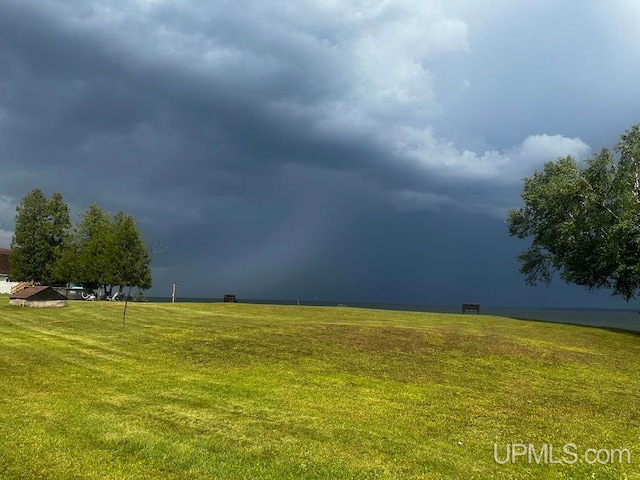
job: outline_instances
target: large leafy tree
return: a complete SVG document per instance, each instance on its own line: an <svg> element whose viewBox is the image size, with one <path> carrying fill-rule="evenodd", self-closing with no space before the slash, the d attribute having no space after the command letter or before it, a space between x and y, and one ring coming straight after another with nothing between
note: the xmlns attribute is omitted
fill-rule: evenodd
<svg viewBox="0 0 640 480"><path fill-rule="evenodd" d="M13 279L20 281L32 281L50 284L64 283L64 279L57 275L59 271L56 265L62 255L69 238L71 226L68 208L61 194L53 193L51 200L47 198L40 189L36 188L22 198L20 204L16 207L15 228L11 244L11 257L10 274Z"/></svg>
<svg viewBox="0 0 640 480"><path fill-rule="evenodd" d="M621 135L619 143L611 149L604 149L583 164L568 156L546 163L541 171L524 180L522 196L525 205L519 209L510 211L507 221L510 235L523 239L531 238L531 246L517 258L528 284L550 283L556 272L564 281L594 289L611 289L612 293L627 300L634 299L640 288L640 126L636 125Z"/></svg>

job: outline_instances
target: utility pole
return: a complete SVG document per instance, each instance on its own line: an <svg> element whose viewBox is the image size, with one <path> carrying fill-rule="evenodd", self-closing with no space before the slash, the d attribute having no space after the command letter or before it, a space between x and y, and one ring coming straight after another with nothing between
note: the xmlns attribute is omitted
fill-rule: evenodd
<svg viewBox="0 0 640 480"><path fill-rule="evenodd" d="M175 283L173 283L172 290L172 303L175 303L176 289L177 286L179 286Z"/></svg>

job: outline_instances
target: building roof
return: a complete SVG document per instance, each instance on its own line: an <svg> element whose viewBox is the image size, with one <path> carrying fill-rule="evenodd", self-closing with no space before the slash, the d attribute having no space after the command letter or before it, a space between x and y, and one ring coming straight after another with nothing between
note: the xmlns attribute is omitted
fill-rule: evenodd
<svg viewBox="0 0 640 480"><path fill-rule="evenodd" d="M39 300L37 299L46 300L53 300L62 299L66 300L67 298L63 295L59 293L49 286L31 286L23 289L11 295L9 299Z"/></svg>
<svg viewBox="0 0 640 480"><path fill-rule="evenodd" d="M9 255L11 251L10 249L2 248L0 248L0 274L8 274L9 272Z"/></svg>

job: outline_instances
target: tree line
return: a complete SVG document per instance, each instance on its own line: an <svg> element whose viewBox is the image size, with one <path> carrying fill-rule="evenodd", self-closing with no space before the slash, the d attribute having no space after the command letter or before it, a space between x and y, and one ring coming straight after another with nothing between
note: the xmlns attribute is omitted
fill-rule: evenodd
<svg viewBox="0 0 640 480"><path fill-rule="evenodd" d="M81 214L78 222L72 226L68 207L60 193L55 193L48 199L40 189L36 188L22 198L16 209L15 228L11 243L10 266L10 277L15 281L32 281L47 285L59 286L71 283L93 290L102 289L109 296L116 287L121 294L125 287L137 287L143 291L153 286L150 268L151 256L133 216L120 212L112 216L93 203Z"/></svg>

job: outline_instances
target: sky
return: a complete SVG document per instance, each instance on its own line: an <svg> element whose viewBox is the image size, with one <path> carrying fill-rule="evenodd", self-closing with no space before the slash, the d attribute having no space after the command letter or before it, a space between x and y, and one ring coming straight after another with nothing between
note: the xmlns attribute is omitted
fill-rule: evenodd
<svg viewBox="0 0 640 480"><path fill-rule="evenodd" d="M70 207L73 221L93 202L106 211L132 213L154 253L152 267L154 286L147 295L171 296L172 283L178 283L178 297L220 297L229 292L243 298L454 305L473 301L489 306L556 307L624 307L605 292L588 292L557 280L550 288L526 286L514 257L527 248L527 242L509 237L505 220L509 209L521 207L522 179L561 155L582 159L617 142L620 134L639 121L640 4L627 0L569 2L558 0L446 0L236 0L1 0L0 5L0 247L10 246L16 205L32 188L61 193Z"/></svg>

